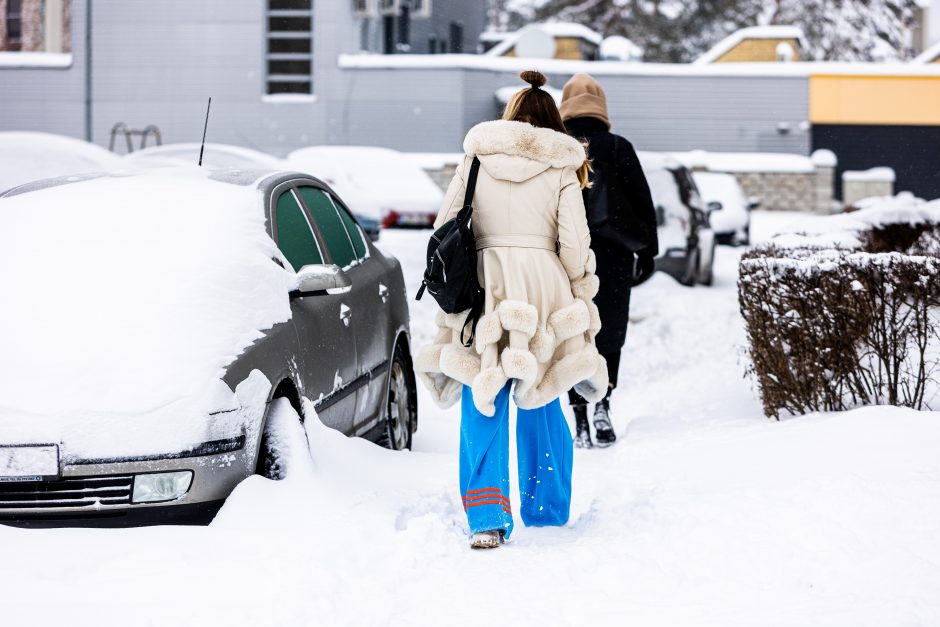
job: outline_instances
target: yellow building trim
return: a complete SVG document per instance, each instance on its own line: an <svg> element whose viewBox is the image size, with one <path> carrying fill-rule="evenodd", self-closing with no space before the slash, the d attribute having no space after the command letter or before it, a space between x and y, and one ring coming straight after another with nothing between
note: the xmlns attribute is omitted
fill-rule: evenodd
<svg viewBox="0 0 940 627"><path fill-rule="evenodd" d="M810 120L815 124L921 125L940 125L940 76L873 76L813 75L810 79Z"/></svg>
<svg viewBox="0 0 940 627"><path fill-rule="evenodd" d="M800 42L796 39L754 39L743 40L714 61L714 63L765 62L777 62L777 49L780 44L785 43L789 44L795 52L794 61L800 61Z"/></svg>

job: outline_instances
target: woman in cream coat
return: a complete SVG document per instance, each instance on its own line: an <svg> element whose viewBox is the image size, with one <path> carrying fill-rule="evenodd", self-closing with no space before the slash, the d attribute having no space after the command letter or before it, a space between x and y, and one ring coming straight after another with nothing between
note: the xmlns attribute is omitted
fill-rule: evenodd
<svg viewBox="0 0 940 627"><path fill-rule="evenodd" d="M512 532L508 464L508 406L511 385L515 382L514 399L518 406L517 439L522 519L528 525L562 525L567 521L570 500L572 440L557 397L573 388L590 401L602 399L608 387L606 364L593 343L601 323L592 299L598 288L581 190L587 183L589 166L582 144L567 135L555 102L542 88L546 78L536 72L524 72L521 77L532 86L517 93L507 106L502 120L482 123L469 130L464 143L466 155L447 192L435 228L456 216L465 194L465 179L474 156L482 162L474 198L472 225L477 244L479 278L486 295L485 310L477 325L473 347L464 347L459 338L467 314L439 314L436 342L419 353L415 368L439 405L447 408L462 399L461 444L461 490L475 548L497 547Z"/></svg>

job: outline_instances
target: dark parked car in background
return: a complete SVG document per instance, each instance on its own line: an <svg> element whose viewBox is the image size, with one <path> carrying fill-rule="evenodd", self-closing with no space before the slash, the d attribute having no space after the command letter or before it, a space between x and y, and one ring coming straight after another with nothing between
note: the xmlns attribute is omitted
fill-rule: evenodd
<svg viewBox="0 0 940 627"><path fill-rule="evenodd" d="M715 239L709 223L709 216L691 174L687 168L671 157L655 153L641 152L639 156L650 187L656 209L660 254L656 261L657 269L666 272L684 285L711 284L715 244Z"/></svg>
<svg viewBox="0 0 940 627"><path fill-rule="evenodd" d="M418 419L409 337L409 315L400 263L374 246L340 198L323 182L307 175L280 171L177 171L162 169L127 175L93 175L39 181L15 188L0 196L0 230L17 231L0 254L0 288L7 290L0 323L17 325L18 337L4 340L5 379L0 386L0 523L37 526L79 523L110 526L164 522L208 522L240 481L255 473L269 474L279 465L266 426L273 400L286 397L302 417L313 408L321 422L350 436L364 436L392 449L409 448Z"/></svg>

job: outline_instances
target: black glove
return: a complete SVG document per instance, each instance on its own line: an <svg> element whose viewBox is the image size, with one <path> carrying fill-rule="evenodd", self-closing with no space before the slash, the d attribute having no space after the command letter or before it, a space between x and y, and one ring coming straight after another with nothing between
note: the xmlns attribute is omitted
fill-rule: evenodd
<svg viewBox="0 0 940 627"><path fill-rule="evenodd" d="M655 260L653 256L646 254L641 254L636 256L634 264L633 281L634 285L638 285L646 281L655 271Z"/></svg>

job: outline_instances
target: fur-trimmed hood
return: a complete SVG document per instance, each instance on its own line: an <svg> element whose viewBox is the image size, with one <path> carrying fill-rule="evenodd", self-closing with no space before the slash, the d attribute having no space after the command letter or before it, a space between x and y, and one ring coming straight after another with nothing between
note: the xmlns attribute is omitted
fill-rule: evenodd
<svg viewBox="0 0 940 627"><path fill-rule="evenodd" d="M491 175L506 180L523 181L550 168L579 168L586 159L585 149L579 141L566 134L516 121L495 120L481 123L470 129L464 141L464 150L468 156L478 156Z"/></svg>

